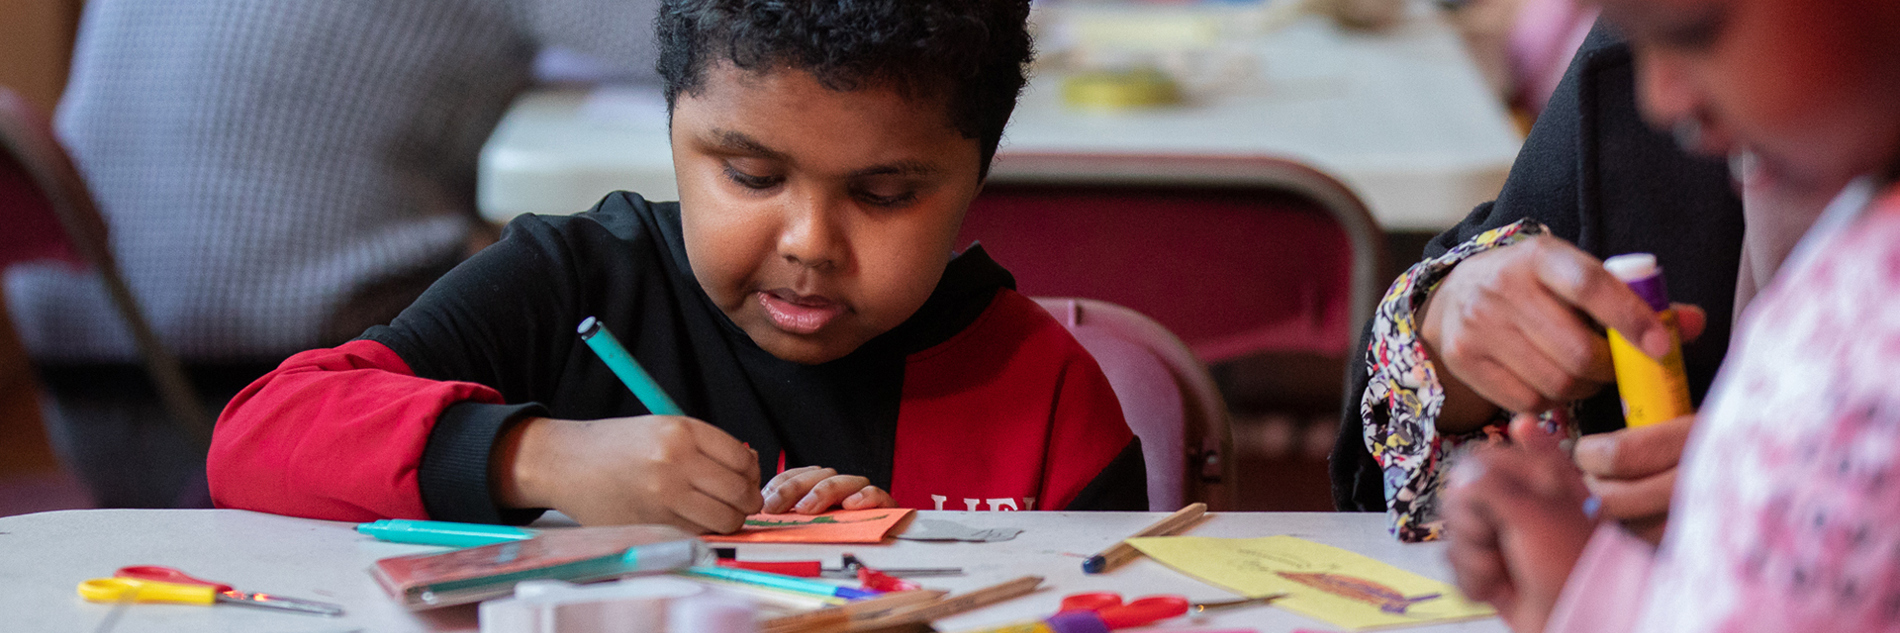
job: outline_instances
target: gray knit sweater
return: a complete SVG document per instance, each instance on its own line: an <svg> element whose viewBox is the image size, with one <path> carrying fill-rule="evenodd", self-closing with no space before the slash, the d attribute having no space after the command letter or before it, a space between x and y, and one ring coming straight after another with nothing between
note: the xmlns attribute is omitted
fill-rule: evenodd
<svg viewBox="0 0 1900 633"><path fill-rule="evenodd" d="M513 97L529 83L534 55L545 46L572 48L650 78L655 0L91 0L86 6L69 89L57 114L57 129L88 180L110 225L113 248L159 334L191 363L272 361L298 351L347 339L375 320L391 316L390 297L407 297L460 258L472 224L478 151ZM7 300L21 335L36 359L55 362L130 362L134 347L96 278L50 266L17 267L6 279Z"/></svg>

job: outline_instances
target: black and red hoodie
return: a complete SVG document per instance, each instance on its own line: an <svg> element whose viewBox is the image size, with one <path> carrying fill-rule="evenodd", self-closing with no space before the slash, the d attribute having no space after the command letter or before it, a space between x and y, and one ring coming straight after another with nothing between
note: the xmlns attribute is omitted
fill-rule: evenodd
<svg viewBox="0 0 1900 633"><path fill-rule="evenodd" d="M912 318L841 359L814 366L780 360L758 347L710 301L692 275L681 237L678 206L616 192L588 213L569 217L524 216L510 225L502 240L450 272L389 325L374 327L350 344L296 355L237 395L218 421L207 470L218 506L334 520L413 518L478 522L527 522L540 512L498 508L489 489L489 455L507 426L525 418L598 419L644 415L647 411L574 333L586 316L598 316L688 414L719 427L759 452L762 472L813 464L867 477L905 507L954 510L1147 510L1142 453L1099 366L1058 322L1013 288L1013 278L976 246L954 258L927 302Z"/></svg>

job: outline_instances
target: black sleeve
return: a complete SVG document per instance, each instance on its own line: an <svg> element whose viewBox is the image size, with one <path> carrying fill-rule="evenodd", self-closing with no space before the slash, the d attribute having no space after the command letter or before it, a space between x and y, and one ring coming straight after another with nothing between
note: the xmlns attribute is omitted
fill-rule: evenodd
<svg viewBox="0 0 1900 633"><path fill-rule="evenodd" d="M543 510L503 509L495 503L489 475L492 449L506 429L525 418L548 415L544 408L536 404L502 405L462 402L443 411L431 432L418 468L418 483L425 509L433 520L472 523L498 523L522 525L532 522L542 514Z"/></svg>
<svg viewBox="0 0 1900 633"><path fill-rule="evenodd" d="M1627 47L1599 21L1578 52L1545 109L1531 129L1496 200L1479 205L1465 220L1429 241L1422 258L1434 258L1485 232L1530 217L1542 222L1558 237L1576 241L1582 222L1579 179L1585 166L1581 152L1584 109L1580 105L1591 60ZM1363 356L1348 362L1351 381L1346 392L1339 432L1329 464L1334 501L1337 509L1349 511L1386 511L1383 475L1364 444L1360 401L1369 383L1368 364ZM1356 350L1369 343L1371 322L1363 324Z"/></svg>
<svg viewBox="0 0 1900 633"><path fill-rule="evenodd" d="M1068 511L1148 511L1147 476L1140 440L1136 436L1063 510Z"/></svg>
<svg viewBox="0 0 1900 633"><path fill-rule="evenodd" d="M571 351L576 347L575 325L582 318L585 266L574 253L604 245L575 245L569 235L538 216L523 216L510 223L501 240L449 272L387 326L373 327L361 337L384 344L397 353L417 376L435 380L473 382L498 389L507 405L464 403L445 409L433 427L418 469L418 481L425 506L434 519L470 522L525 522L539 512L508 511L495 506L489 484L489 460L495 443L511 424L532 415L546 415ZM553 222L587 222L561 217ZM617 200L611 195L597 210Z"/></svg>

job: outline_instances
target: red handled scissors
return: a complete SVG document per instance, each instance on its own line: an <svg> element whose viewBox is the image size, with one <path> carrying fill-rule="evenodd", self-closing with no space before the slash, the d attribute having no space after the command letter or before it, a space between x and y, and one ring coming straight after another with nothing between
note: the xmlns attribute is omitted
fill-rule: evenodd
<svg viewBox="0 0 1900 633"><path fill-rule="evenodd" d="M1075 593L1066 597L1060 602L1060 612L1093 611L1110 630L1140 626L1185 615L1191 606L1189 600L1183 595L1158 595L1148 596L1124 603L1122 595L1112 592Z"/></svg>
<svg viewBox="0 0 1900 633"><path fill-rule="evenodd" d="M88 600L103 602L120 601L129 591L137 602L175 602L195 604L229 603L334 616L343 614L342 607L335 604L277 596L272 594L239 592L227 584L195 578L177 569L163 566L131 566L118 569L112 579L93 579L79 585L80 594Z"/></svg>

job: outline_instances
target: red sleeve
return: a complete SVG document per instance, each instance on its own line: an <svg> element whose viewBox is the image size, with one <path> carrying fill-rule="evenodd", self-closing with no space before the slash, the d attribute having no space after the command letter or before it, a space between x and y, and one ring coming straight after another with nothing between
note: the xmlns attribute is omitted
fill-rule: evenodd
<svg viewBox="0 0 1900 633"><path fill-rule="evenodd" d="M503 400L497 391L475 383L435 381L414 376L407 364L391 349L375 341L359 340L331 349L314 350L295 355L238 394L219 417L209 454L206 472L216 506L328 520L365 521L386 518L428 519L416 477L434 423L447 407L465 401L498 404Z"/></svg>

